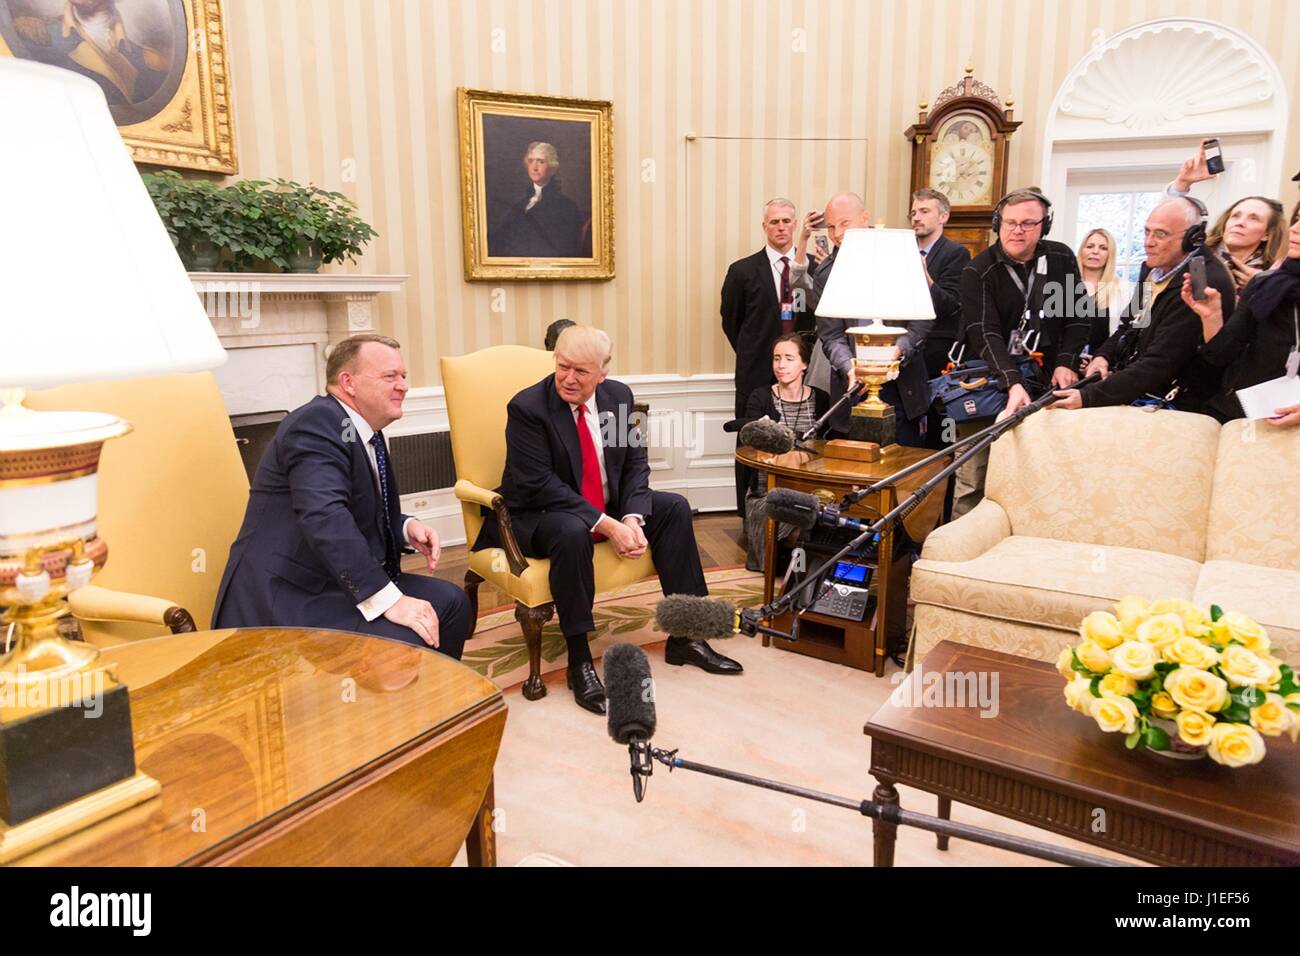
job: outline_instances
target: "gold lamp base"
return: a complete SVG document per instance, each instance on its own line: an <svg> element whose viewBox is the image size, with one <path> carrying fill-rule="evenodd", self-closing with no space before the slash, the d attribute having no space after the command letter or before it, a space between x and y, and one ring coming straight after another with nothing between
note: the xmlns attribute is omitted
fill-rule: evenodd
<svg viewBox="0 0 1300 956"><path fill-rule="evenodd" d="M138 771L134 776L65 804L18 825L8 826L0 820L0 865L14 862L79 831L158 796L162 790L160 784L147 774Z"/></svg>

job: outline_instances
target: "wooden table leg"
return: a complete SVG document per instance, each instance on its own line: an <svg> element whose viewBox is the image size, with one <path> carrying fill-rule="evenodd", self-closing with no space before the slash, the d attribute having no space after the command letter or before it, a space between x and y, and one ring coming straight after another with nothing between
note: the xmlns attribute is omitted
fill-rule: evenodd
<svg viewBox="0 0 1300 956"><path fill-rule="evenodd" d="M872 820L874 851L874 867L893 867L897 825L878 818ZM881 780L873 793L873 800L882 804L895 806L899 806L899 796L892 782Z"/></svg>
<svg viewBox="0 0 1300 956"><path fill-rule="evenodd" d="M470 867L496 867L496 858L495 833L493 829L494 797L494 779L490 779L482 802L467 836L466 843L467 862Z"/></svg>
<svg viewBox="0 0 1300 956"><path fill-rule="evenodd" d="M951 820L951 798L940 795L937 799L937 816L943 820ZM949 836L945 834L936 834L937 849L941 851L947 851L949 846Z"/></svg>

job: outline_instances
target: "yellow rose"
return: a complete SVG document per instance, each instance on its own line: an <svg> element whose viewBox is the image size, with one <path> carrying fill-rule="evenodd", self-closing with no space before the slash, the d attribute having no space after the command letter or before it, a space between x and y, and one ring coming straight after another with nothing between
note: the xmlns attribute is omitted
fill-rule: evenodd
<svg viewBox="0 0 1300 956"><path fill-rule="evenodd" d="M1212 760L1229 767L1240 767L1256 763L1262 760L1265 754L1265 746L1262 737L1250 726L1234 723L1216 723L1212 730L1212 738L1209 743L1208 754Z"/></svg>
<svg viewBox="0 0 1300 956"><path fill-rule="evenodd" d="M1127 734L1132 733L1137 727L1138 712L1135 704L1127 698L1104 697L1098 698L1093 697L1089 703L1089 713L1104 732L1121 732Z"/></svg>
<svg viewBox="0 0 1300 956"><path fill-rule="evenodd" d="M1122 697L1130 697L1137 692L1137 684L1133 679L1118 672L1113 671L1104 676L1099 683L1099 689L1103 696Z"/></svg>
<svg viewBox="0 0 1300 956"><path fill-rule="evenodd" d="M1099 611L1088 614L1083 620L1078 630L1085 641L1090 640L1096 643L1104 649L1109 650L1119 645L1122 641L1120 622L1116 617L1108 612Z"/></svg>
<svg viewBox="0 0 1300 956"><path fill-rule="evenodd" d="M1065 685L1064 693L1067 704L1071 709L1079 713L1088 713L1089 702L1092 698L1090 690L1090 679L1081 675Z"/></svg>
<svg viewBox="0 0 1300 956"><path fill-rule="evenodd" d="M1111 655L1111 664L1115 671L1136 681L1149 680L1155 673L1154 666L1158 661L1156 648L1140 641L1126 641L1114 650Z"/></svg>
<svg viewBox="0 0 1300 956"><path fill-rule="evenodd" d="M1109 671L1111 667L1111 658L1107 651L1093 641L1084 641L1075 650L1076 656L1081 664L1096 675Z"/></svg>
<svg viewBox="0 0 1300 956"><path fill-rule="evenodd" d="M1153 646L1158 650L1177 639L1186 635L1182 619L1178 614L1168 613L1148 617L1137 626L1136 633L1138 639Z"/></svg>
<svg viewBox="0 0 1300 956"><path fill-rule="evenodd" d="M1298 716L1288 709L1283 698L1276 694L1268 694L1264 703L1251 709L1250 725L1260 733L1269 736L1279 736L1284 733L1292 734Z"/></svg>
<svg viewBox="0 0 1300 956"><path fill-rule="evenodd" d="M1179 599L1164 599L1152 603L1149 608L1149 615L1177 614L1180 618L1186 631L1190 634L1197 635L1211 627L1211 618L1207 612L1185 600Z"/></svg>
<svg viewBox="0 0 1300 956"><path fill-rule="evenodd" d="M1163 647L1162 656L1166 662L1175 663L1204 670L1208 669L1218 662L1219 654L1211 647L1196 638L1188 636L1177 639Z"/></svg>
<svg viewBox="0 0 1300 956"><path fill-rule="evenodd" d="M1073 648L1067 647L1060 652L1056 664L1057 671L1065 680L1072 681L1079 673L1072 668L1072 662Z"/></svg>
<svg viewBox="0 0 1300 956"><path fill-rule="evenodd" d="M1179 711L1178 707L1170 695L1165 691L1160 691L1152 696L1150 706L1155 716L1166 719L1173 719Z"/></svg>
<svg viewBox="0 0 1300 956"><path fill-rule="evenodd" d="M1273 676L1273 669L1248 648L1238 645L1229 645L1221 654L1220 669L1231 685L1235 687L1258 686L1268 684Z"/></svg>
<svg viewBox="0 0 1300 956"><path fill-rule="evenodd" d="M1281 667L1283 663L1280 659L1267 655L1263 655L1259 658L1270 669L1270 676L1260 687L1265 690L1270 691L1276 690L1282 681Z"/></svg>
<svg viewBox="0 0 1300 956"><path fill-rule="evenodd" d="M1214 632L1222 644L1232 640L1238 641L1257 654L1265 654L1271 647L1266 629L1250 618L1238 611L1230 611L1223 614L1213 625Z"/></svg>
<svg viewBox="0 0 1300 956"><path fill-rule="evenodd" d="M1217 713L1228 702L1228 690L1227 683L1216 675L1200 669L1180 666L1164 677L1163 684L1164 689L1179 707Z"/></svg>
<svg viewBox="0 0 1300 956"><path fill-rule="evenodd" d="M1144 598L1133 596L1125 596L1115 606L1115 614L1123 626L1131 625L1134 629L1149 614L1148 603Z"/></svg>
<svg viewBox="0 0 1300 956"><path fill-rule="evenodd" d="M1216 721L1214 717L1201 711L1188 709L1179 712L1176 718L1179 738L1185 743L1192 746L1204 746L1209 744L1213 736L1213 729Z"/></svg>

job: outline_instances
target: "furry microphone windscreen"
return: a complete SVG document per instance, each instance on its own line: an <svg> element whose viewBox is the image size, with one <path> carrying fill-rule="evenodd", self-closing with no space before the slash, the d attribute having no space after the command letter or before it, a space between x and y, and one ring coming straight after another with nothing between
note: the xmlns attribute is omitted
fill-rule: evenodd
<svg viewBox="0 0 1300 956"><path fill-rule="evenodd" d="M793 449L795 438L794 433L786 426L765 417L749 423L740 430L739 437L740 444L756 450L773 454L785 454Z"/></svg>
<svg viewBox="0 0 1300 956"><path fill-rule="evenodd" d="M809 530L816 525L818 518L819 500L813 495L786 488L774 488L767 494L764 504L764 509L767 516L804 530Z"/></svg>
<svg viewBox="0 0 1300 956"><path fill-rule="evenodd" d="M654 688L649 662L644 652L638 647L624 642L609 648L603 655L604 678L608 711L608 733L619 744L627 744L635 735L647 741L652 736L656 726Z"/></svg>
<svg viewBox="0 0 1300 956"><path fill-rule="evenodd" d="M657 605L655 619L657 629L679 639L692 640L703 640L729 638L735 633L736 610L734 605L726 601L690 595L677 594L664 597Z"/></svg>

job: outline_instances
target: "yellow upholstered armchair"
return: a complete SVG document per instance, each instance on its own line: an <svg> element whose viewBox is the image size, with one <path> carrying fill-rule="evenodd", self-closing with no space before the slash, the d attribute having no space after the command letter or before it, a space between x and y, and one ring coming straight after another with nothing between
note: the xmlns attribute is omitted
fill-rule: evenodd
<svg viewBox="0 0 1300 956"><path fill-rule="evenodd" d="M248 482L222 398L212 374L206 372L73 385L29 393L25 402L33 409L98 411L119 415L134 426L129 434L104 444L99 471L98 529L110 548L107 563L92 585L73 592L68 601L87 641L103 645L134 639L208 628L230 547L240 527L248 496Z"/></svg>
<svg viewBox="0 0 1300 956"><path fill-rule="evenodd" d="M515 601L515 615L524 634L529 657L529 675L522 688L525 699L536 700L547 694L540 675L542 630L555 611L549 584L549 560L525 557L514 536L505 503L493 489L501 483L506 455L505 434L508 401L520 391L554 372L554 356L550 352L519 346L496 346L460 357L440 359L457 477L455 495L461 501L468 548L473 546L483 522L481 508L494 509L502 532L503 547L472 552L464 586L477 619L479 584L486 580ZM619 558L608 541L595 546L594 565L597 592L621 587L656 573L649 553L630 562Z"/></svg>

